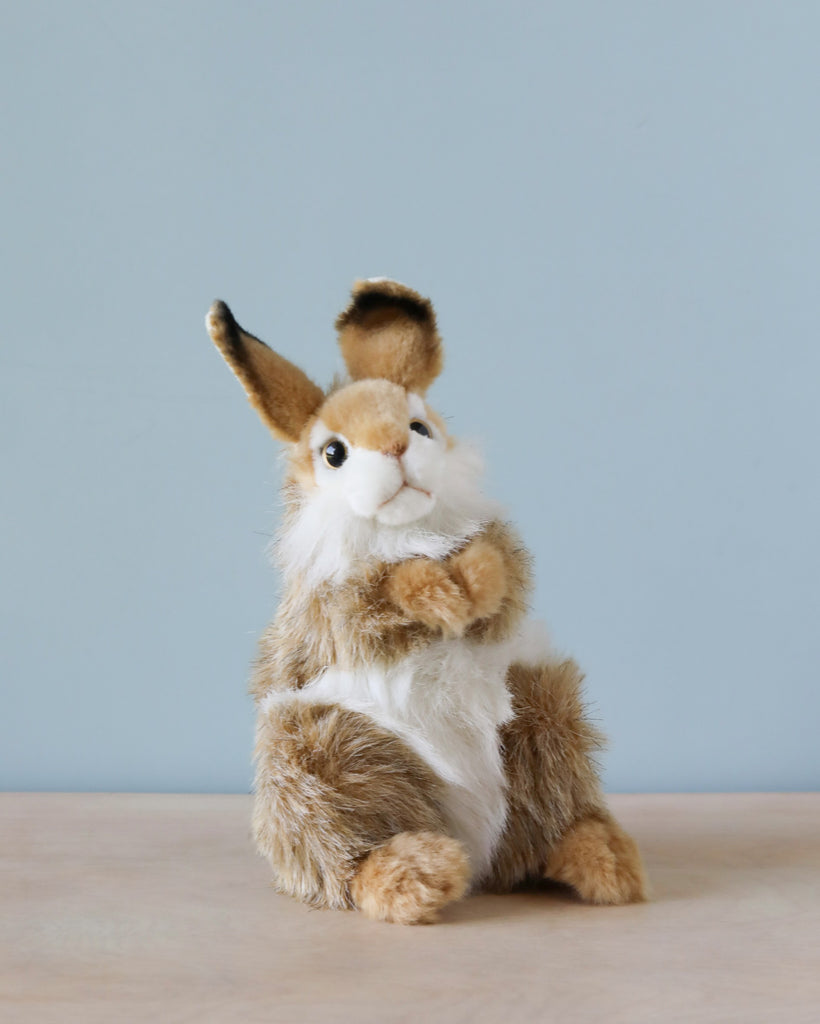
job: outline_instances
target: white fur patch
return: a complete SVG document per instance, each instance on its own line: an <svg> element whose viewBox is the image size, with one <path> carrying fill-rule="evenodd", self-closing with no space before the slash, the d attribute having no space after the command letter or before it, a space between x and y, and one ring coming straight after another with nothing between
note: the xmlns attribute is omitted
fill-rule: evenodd
<svg viewBox="0 0 820 1024"><path fill-rule="evenodd" d="M273 691L262 700L262 712L294 700L310 703L332 703L360 713L405 741L445 783L444 811L451 833L464 844L470 857L473 884L479 882L489 868L506 820L505 778L497 730L512 715L511 700L505 681L510 662L520 660L522 646L535 661L545 660L549 646L542 626L530 622L515 639L499 644L482 644L462 639L441 640L388 666L373 666L352 671L329 667L300 691Z"/></svg>
<svg viewBox="0 0 820 1024"><path fill-rule="evenodd" d="M393 564L412 557L445 558L482 530L492 519L503 518L503 509L482 494L479 483L484 468L479 454L470 446L459 442L448 448L441 438L428 439L410 431L410 446L402 461L408 481L429 491L436 499L430 502L419 501L416 509L404 507L411 521L394 523L365 513L373 510L402 483L395 459L351 446L342 435L332 434L319 421L310 442L316 452L331 437L339 437L351 449L346 463L337 471L315 461L317 488L303 497L301 506L277 537L273 554L285 577L300 575L311 588L325 581L342 582L358 564L377 561ZM414 402L410 407L412 415L417 415Z"/></svg>

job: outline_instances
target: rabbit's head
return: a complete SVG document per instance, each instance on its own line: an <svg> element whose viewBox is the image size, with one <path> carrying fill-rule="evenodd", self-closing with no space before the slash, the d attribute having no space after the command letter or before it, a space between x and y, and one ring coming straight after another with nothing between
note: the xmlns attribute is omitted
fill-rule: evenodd
<svg viewBox="0 0 820 1024"><path fill-rule="evenodd" d="M434 538L449 537L444 549L471 534L486 518L486 503L476 487L480 464L473 451L451 439L440 416L427 404L423 396L443 366L442 348L431 303L408 287L384 278L357 282L349 305L335 321L349 380L324 394L301 370L238 325L225 303L214 302L206 319L209 333L247 392L250 401L272 432L289 446L289 494L301 516L303 529L316 536L303 542L318 548L331 538L340 546L380 549L383 557L403 555L410 537L410 553L431 553L425 548L417 552L411 538L425 537L438 553Z"/></svg>

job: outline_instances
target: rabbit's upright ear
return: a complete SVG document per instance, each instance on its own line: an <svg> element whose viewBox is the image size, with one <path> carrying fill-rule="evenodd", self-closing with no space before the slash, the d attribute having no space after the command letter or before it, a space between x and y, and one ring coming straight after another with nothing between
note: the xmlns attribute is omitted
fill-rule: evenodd
<svg viewBox="0 0 820 1024"><path fill-rule="evenodd" d="M378 278L356 282L352 291L352 301L336 320L342 354L352 379L384 378L422 395L441 371L443 363L443 348L437 331L435 314L431 302L411 289L393 280Z"/></svg>
<svg viewBox="0 0 820 1024"><path fill-rule="evenodd" d="M207 329L212 339L244 387L250 402L273 433L281 440L292 443L298 440L304 426L324 401L324 393L300 369L276 353L268 345L241 329L225 302L217 301L211 306L206 319Z"/></svg>

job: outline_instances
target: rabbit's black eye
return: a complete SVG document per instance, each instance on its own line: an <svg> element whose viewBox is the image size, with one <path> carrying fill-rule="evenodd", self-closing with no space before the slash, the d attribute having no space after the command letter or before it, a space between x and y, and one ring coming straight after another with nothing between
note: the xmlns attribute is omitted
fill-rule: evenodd
<svg viewBox="0 0 820 1024"><path fill-rule="evenodd" d="M417 420L413 420L410 425L411 430L425 437L431 437L431 431L423 421Z"/></svg>
<svg viewBox="0 0 820 1024"><path fill-rule="evenodd" d="M322 452L325 463L332 468L338 468L345 462L348 453L345 444L337 438L327 443Z"/></svg>

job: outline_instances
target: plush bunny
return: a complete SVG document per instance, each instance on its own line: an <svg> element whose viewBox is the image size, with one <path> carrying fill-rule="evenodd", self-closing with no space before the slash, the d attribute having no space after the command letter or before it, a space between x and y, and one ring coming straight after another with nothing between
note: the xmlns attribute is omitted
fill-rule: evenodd
<svg viewBox="0 0 820 1024"><path fill-rule="evenodd" d="M225 303L215 302L208 314L207 329L266 425L287 447L285 519L275 550L285 586L278 614L262 638L251 686L257 705L254 831L259 850L271 862L277 888L315 906L358 908L371 918L407 923L431 922L443 906L472 890L505 891L526 879L547 877L568 884L589 902L618 904L646 898L646 881L638 849L605 807L594 759L602 739L583 714L580 673L574 662L556 657L538 628L525 620L531 585L530 558L500 509L480 492L480 458L453 436L423 396L442 368L442 348L431 303L405 285L379 278L358 282L336 325L349 379L324 393L301 370L238 325Z"/></svg>

